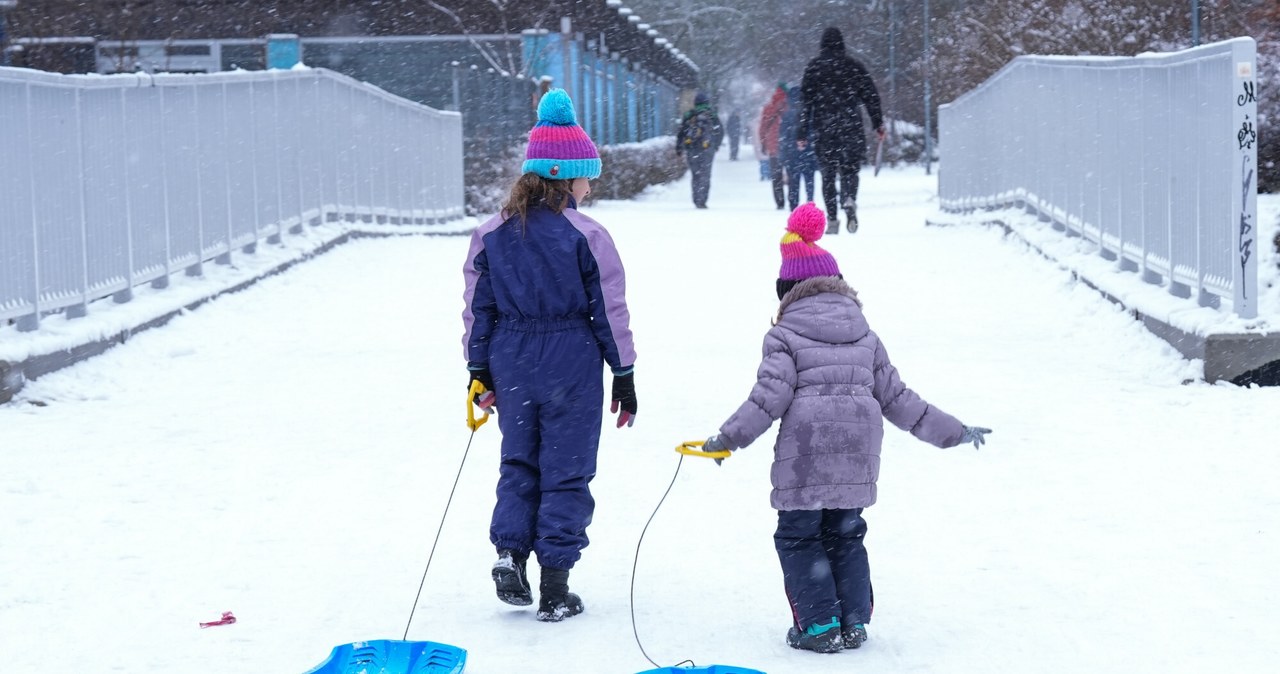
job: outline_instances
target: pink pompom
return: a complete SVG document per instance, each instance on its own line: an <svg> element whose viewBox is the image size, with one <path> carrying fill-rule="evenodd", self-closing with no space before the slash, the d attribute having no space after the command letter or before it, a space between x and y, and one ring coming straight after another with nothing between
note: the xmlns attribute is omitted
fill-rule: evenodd
<svg viewBox="0 0 1280 674"><path fill-rule="evenodd" d="M812 201L802 205L792 212L788 220L787 231L797 234L807 243L812 243L821 238L825 231L826 223L826 215Z"/></svg>

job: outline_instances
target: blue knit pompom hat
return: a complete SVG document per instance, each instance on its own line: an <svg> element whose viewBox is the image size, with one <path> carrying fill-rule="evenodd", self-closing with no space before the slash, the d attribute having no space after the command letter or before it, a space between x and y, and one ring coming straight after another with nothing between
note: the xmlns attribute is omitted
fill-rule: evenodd
<svg viewBox="0 0 1280 674"><path fill-rule="evenodd" d="M581 177L591 179L599 178L601 171L601 163L596 146L577 122L572 100L563 89L550 89L542 98L538 107L538 122L531 131L522 173L531 172L552 180L570 180Z"/></svg>

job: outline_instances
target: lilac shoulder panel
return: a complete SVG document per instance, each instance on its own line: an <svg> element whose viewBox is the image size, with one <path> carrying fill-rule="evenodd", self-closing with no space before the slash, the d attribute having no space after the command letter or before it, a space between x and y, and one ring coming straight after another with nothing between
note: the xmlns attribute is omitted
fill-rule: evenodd
<svg viewBox="0 0 1280 674"><path fill-rule="evenodd" d="M589 249L599 268L601 288L605 304L605 312L611 333L617 349L621 367L635 364L636 356L632 332L629 327L629 311L625 298L625 274L621 260L611 236L600 223L572 208L563 210L563 215L586 239Z"/></svg>
<svg viewBox="0 0 1280 674"><path fill-rule="evenodd" d="M507 220L501 212L496 214L475 229L472 234L470 246L463 269L464 279L464 310L463 314L464 328L462 343L464 350L464 358L469 359L469 345L475 318L472 307L477 282L479 278L479 273L474 266L475 260L484 246L483 237L500 226Z"/></svg>

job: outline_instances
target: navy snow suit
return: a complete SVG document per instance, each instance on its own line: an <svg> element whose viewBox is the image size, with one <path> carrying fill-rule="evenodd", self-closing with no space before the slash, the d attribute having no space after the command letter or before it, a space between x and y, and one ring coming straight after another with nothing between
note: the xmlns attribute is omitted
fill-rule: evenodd
<svg viewBox="0 0 1280 674"><path fill-rule="evenodd" d="M535 552L542 567L571 569L588 543L586 532L595 505L588 486L594 475L603 414L603 364L607 362L615 375L628 373L636 361L625 298L624 270L610 234L598 223L578 212L572 199L560 215L543 204L530 205L526 224L518 216L496 215L474 231L465 267L464 350L470 366L488 366L493 377L499 425L503 435L496 507L491 521L490 538L495 547L523 554Z"/></svg>

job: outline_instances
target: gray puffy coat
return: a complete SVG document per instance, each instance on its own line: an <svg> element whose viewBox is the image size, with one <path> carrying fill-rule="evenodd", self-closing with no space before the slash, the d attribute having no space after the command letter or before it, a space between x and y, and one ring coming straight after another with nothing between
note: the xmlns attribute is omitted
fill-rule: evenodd
<svg viewBox="0 0 1280 674"><path fill-rule="evenodd" d="M732 449L748 446L781 418L772 471L771 506L778 510L806 510L867 507L875 503L883 432L882 417L921 440L942 448L960 444L964 428L957 419L929 404L902 383L877 335L868 327L855 292L838 277L814 277L797 284L782 300L778 321L765 336L762 361L749 399L720 427L720 437Z"/></svg>

